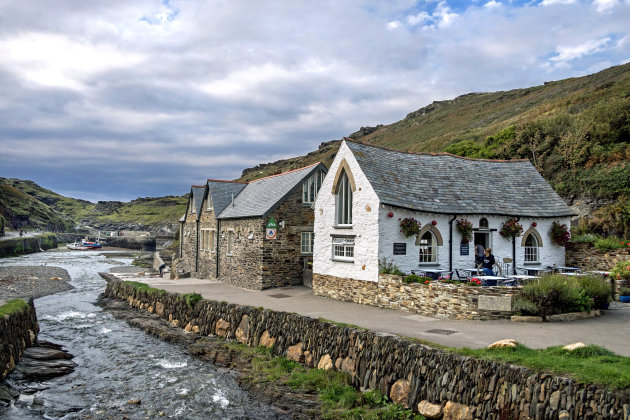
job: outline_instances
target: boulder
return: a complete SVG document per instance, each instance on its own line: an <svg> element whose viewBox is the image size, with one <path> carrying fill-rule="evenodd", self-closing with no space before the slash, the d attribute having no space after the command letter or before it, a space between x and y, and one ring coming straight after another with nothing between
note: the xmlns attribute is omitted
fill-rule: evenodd
<svg viewBox="0 0 630 420"><path fill-rule="evenodd" d="M266 348L270 348L274 346L277 339L273 337L269 334L268 330L265 330L262 335L260 339L260 345L266 347Z"/></svg>
<svg viewBox="0 0 630 420"><path fill-rule="evenodd" d="M155 313L159 315L162 315L164 311L164 304L160 302L157 302L155 305Z"/></svg>
<svg viewBox="0 0 630 420"><path fill-rule="evenodd" d="M405 408L409 408L408 402L409 398L410 388L410 382L405 379L398 379L392 386L390 392L390 398L394 403L403 405Z"/></svg>
<svg viewBox="0 0 630 420"><path fill-rule="evenodd" d="M473 420L474 407L469 406L448 401L444 407L443 412L443 420Z"/></svg>
<svg viewBox="0 0 630 420"><path fill-rule="evenodd" d="M504 348L515 347L519 344L516 340L512 339L505 339L494 342L487 347L489 348Z"/></svg>
<svg viewBox="0 0 630 420"><path fill-rule="evenodd" d="M587 346L583 343L581 342L577 342L575 343L569 344L563 347L564 350L573 351L575 350Z"/></svg>
<svg viewBox="0 0 630 420"><path fill-rule="evenodd" d="M287 358L296 362L302 362L303 356L303 343L301 342L297 344L289 347L287 351Z"/></svg>
<svg viewBox="0 0 630 420"><path fill-rule="evenodd" d="M333 365L332 359L331 358L329 354L325 354L320 360L318 363L317 368L320 369L324 370L328 370L332 369Z"/></svg>
<svg viewBox="0 0 630 420"><path fill-rule="evenodd" d="M417 407L418 412L423 416L429 419L439 419L442 415L442 406L439 404L435 404L430 402L426 400L422 400Z"/></svg>
<svg viewBox="0 0 630 420"><path fill-rule="evenodd" d="M250 323L249 322L249 315L243 315L242 319L239 325L236 330L235 334L237 341L238 341L244 344L247 344L249 336Z"/></svg>
<svg viewBox="0 0 630 420"><path fill-rule="evenodd" d="M227 337L228 335L231 324L223 319L219 319L216 324L215 331L216 335L224 337Z"/></svg>

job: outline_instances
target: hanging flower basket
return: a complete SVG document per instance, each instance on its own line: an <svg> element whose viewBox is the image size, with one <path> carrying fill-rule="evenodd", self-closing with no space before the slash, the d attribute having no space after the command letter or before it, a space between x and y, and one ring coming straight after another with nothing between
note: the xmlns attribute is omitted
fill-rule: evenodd
<svg viewBox="0 0 630 420"><path fill-rule="evenodd" d="M565 224L561 224L557 222L553 222L551 229L549 234L552 242L553 243L560 246L565 246L570 240L571 235L568 228Z"/></svg>
<svg viewBox="0 0 630 420"><path fill-rule="evenodd" d="M462 235L462 242L469 243L472 239L473 226L471 222L466 219L459 219L456 223L456 228L458 232Z"/></svg>
<svg viewBox="0 0 630 420"><path fill-rule="evenodd" d="M421 224L414 218L405 218L400 221L400 230L406 237L410 237L418 234L420 230Z"/></svg>
<svg viewBox="0 0 630 420"><path fill-rule="evenodd" d="M501 236L507 239L515 238L523 234L523 227L519 224L515 218L512 218L507 220L503 223L499 233Z"/></svg>

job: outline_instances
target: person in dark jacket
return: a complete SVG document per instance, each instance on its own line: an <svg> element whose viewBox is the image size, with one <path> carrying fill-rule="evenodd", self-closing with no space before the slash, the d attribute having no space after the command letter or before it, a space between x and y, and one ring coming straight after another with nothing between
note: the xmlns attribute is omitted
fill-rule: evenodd
<svg viewBox="0 0 630 420"><path fill-rule="evenodd" d="M494 276L495 274L492 269L495 263L495 258L493 254L492 256L491 249L492 248L486 248L484 257L482 259L483 272L485 276Z"/></svg>

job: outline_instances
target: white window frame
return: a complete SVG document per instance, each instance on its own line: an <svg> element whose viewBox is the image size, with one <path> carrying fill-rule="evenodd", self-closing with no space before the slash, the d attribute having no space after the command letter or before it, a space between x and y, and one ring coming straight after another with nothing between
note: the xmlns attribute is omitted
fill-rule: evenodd
<svg viewBox="0 0 630 420"><path fill-rule="evenodd" d="M213 209L213 207L212 207L210 198L209 195L206 199L206 211L212 211Z"/></svg>
<svg viewBox="0 0 630 420"><path fill-rule="evenodd" d="M344 170L339 178L337 192L335 198L335 226L352 226L352 207L353 197L352 188L346 171Z"/></svg>
<svg viewBox="0 0 630 420"><path fill-rule="evenodd" d="M227 233L227 254L228 256L232 256L234 251L234 244L235 234L234 230L228 230Z"/></svg>
<svg viewBox="0 0 630 420"><path fill-rule="evenodd" d="M342 237L338 237L332 236L332 260L337 261L350 262L354 262L354 258L355 238Z"/></svg>
<svg viewBox="0 0 630 420"><path fill-rule="evenodd" d="M433 233L429 230L427 230L422 237L418 239L419 249L419 264L434 264L438 263L437 243L437 239ZM423 238L428 235L430 239L429 244L423 244Z"/></svg>
<svg viewBox="0 0 630 420"><path fill-rule="evenodd" d="M313 253L314 237L314 232L310 231L303 231L305 232L301 232L301 254L306 255L312 255Z"/></svg>
<svg viewBox="0 0 630 420"><path fill-rule="evenodd" d="M194 204L194 200L192 197L190 200L190 213L192 214L196 213L196 210Z"/></svg>
<svg viewBox="0 0 630 420"><path fill-rule="evenodd" d="M525 238L524 255L524 263L540 263L540 256L538 239L535 234L531 233ZM535 245L527 245L527 241L531 238Z"/></svg>
<svg viewBox="0 0 630 420"><path fill-rule="evenodd" d="M211 247L210 246L210 229L200 229L200 244L199 248L203 251L210 251Z"/></svg>
<svg viewBox="0 0 630 420"><path fill-rule="evenodd" d="M315 200L320 189L324 178L324 172L319 169L316 173L303 182L302 203L305 204L312 204Z"/></svg>

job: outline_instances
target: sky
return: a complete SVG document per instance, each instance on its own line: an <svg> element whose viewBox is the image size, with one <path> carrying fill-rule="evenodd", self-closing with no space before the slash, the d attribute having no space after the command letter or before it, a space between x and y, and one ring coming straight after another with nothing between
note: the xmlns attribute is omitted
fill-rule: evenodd
<svg viewBox="0 0 630 420"><path fill-rule="evenodd" d="M247 167L308 153L324 141L339 139L365 126L389 124L434 101L450 99L462 94L523 88L549 81L589 74L630 61L630 0L484 0L467 2L446 0L318 1L90 0L0 0L0 177L28 179L63 195L89 200L127 200L149 196L181 195L208 179L236 179Z"/></svg>

